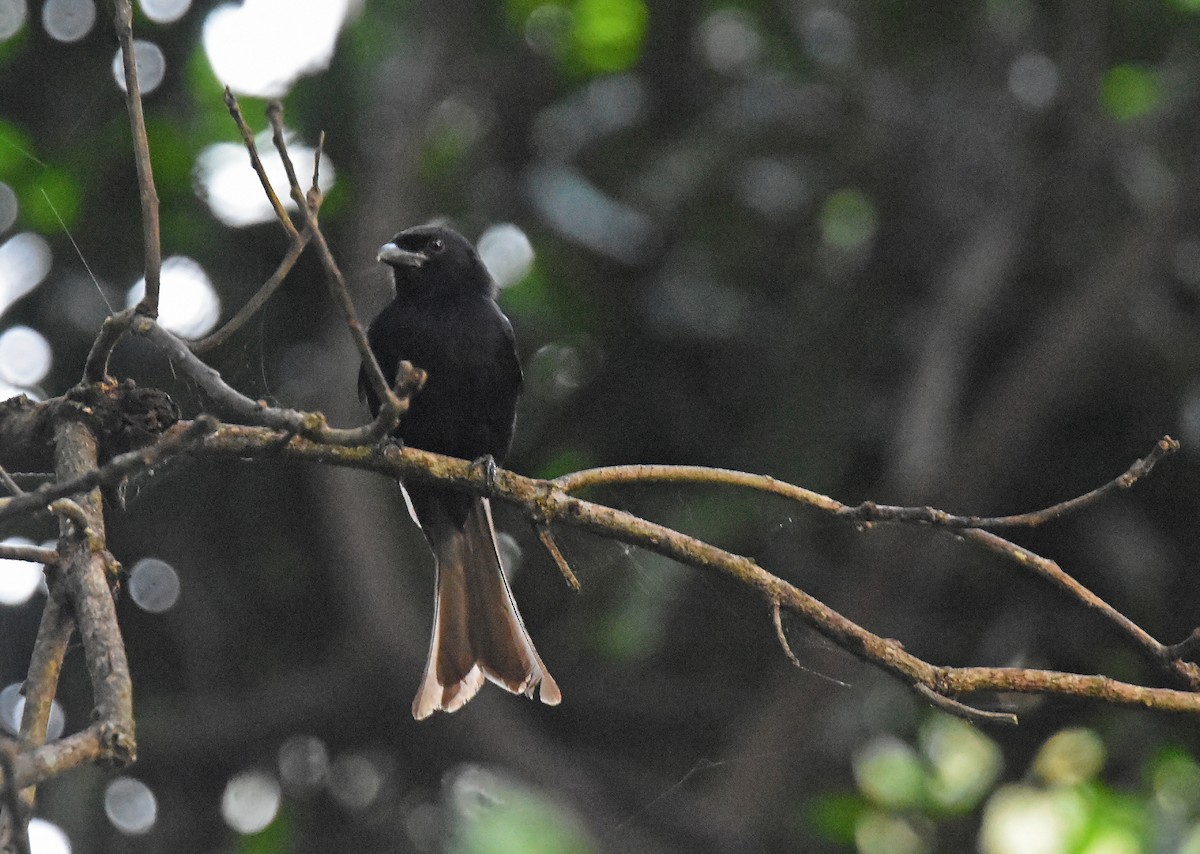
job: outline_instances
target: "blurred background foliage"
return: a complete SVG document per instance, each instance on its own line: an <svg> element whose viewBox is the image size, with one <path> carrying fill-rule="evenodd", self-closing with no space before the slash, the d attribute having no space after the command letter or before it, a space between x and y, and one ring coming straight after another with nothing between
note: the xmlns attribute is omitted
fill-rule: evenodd
<svg viewBox="0 0 1200 854"><path fill-rule="evenodd" d="M327 134L325 228L365 318L389 298L374 250L401 227L441 216L490 245L529 381L510 467L536 475L622 462L699 463L767 473L855 502L928 503L962 513L1019 512L1071 496L1113 477L1169 432L1185 449L1132 493L1017 539L1056 561L1163 641L1179 641L1197 624L1200 490L1200 230L1200 4L1189 0L655 2L608 0L382 3L144 0L136 10L149 130L162 209L164 255L179 256L164 287L164 321L193 334L232 314L277 265L286 241L267 216L219 92L229 82L257 129L268 97L283 97L296 152ZM110 514L112 550L135 573L119 606L135 679L140 761L121 778L90 768L42 787L37 850L89 852L661 851L1068 852L1200 851L1200 731L1191 720L1054 700L993 698L1022 715L1019 729L981 732L935 715L897 685L789 623L805 673L784 660L760 602L729 584L625 547L563 532L561 541L585 588L570 595L520 517L499 513L521 610L566 699L553 710L487 688L464 712L416 724L408 712L429 637L432 571L393 484L362 474L233 462L175 465L133 484L127 512ZM141 273L140 214L108 5L84 0L0 0L0 378L7 393L59 394L75 382L107 306L122 307ZM938 664L1023 664L1154 681L1159 676L1094 616L1012 567L927 530L850 529L776 500L707 488L635 487L594 496L750 556L872 629ZM354 352L328 301L318 266L307 256L266 310L210 360L246 394L360 423ZM23 678L42 600L35 571L0 567L23 587L0 604L0 679L9 686ZM114 373L168 388L191 414L206 403L154 350L126 340L113 360ZM68 732L86 724L90 702L81 658L70 656L59 702ZM1 533L41 542L55 532L25 525ZM0 695L5 727L17 698Z"/></svg>

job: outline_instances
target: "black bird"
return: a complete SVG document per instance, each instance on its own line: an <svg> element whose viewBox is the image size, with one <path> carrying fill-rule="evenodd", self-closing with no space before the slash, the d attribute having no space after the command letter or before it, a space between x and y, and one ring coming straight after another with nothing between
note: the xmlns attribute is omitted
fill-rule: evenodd
<svg viewBox="0 0 1200 854"><path fill-rule="evenodd" d="M367 338L389 384L394 384L399 362L404 359L428 372L427 382L415 396L394 434L408 446L465 459L502 463L511 445L522 378L512 326L495 301L496 285L470 242L447 227L426 225L403 230L379 250L378 259L393 268L396 298L371 322ZM485 677L509 691L531 697L540 686L540 701L553 706L561 701L559 689L542 662L524 625L503 572L488 499L438 485L401 484L411 516L422 529L434 554L437 573L433 633L422 683L412 705L413 716L421 720L437 710L457 711L477 693ZM379 401L362 370L358 384L374 415L379 411Z"/></svg>

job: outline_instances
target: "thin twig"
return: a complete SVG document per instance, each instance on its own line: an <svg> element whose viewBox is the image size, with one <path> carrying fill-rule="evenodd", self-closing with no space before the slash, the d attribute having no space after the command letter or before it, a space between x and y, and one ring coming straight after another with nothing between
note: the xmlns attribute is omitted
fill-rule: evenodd
<svg viewBox="0 0 1200 854"><path fill-rule="evenodd" d="M1169 649L1130 619L1067 573L1056 563L987 530L969 529L956 532L957 536L1010 559L1052 583L1088 608L1100 614L1131 640L1153 662L1163 667L1194 690L1200 690L1200 667L1170 655Z"/></svg>
<svg viewBox="0 0 1200 854"><path fill-rule="evenodd" d="M115 0L114 13L116 32L122 55L126 88L126 102L129 115L142 211L145 276L145 293L137 307L138 313L157 318L159 301L161 264L161 249L159 215L159 201L154 182L139 83L137 76L135 52L132 30L132 10L130 0Z"/></svg>
<svg viewBox="0 0 1200 854"><path fill-rule="evenodd" d="M11 495L16 496L23 494L24 490L13 478L7 470L2 466L0 466L0 480Z"/></svg>
<svg viewBox="0 0 1200 854"><path fill-rule="evenodd" d="M8 820L7 829L8 833L6 850L10 850L16 854L31 854L28 832L28 811L20 796L20 790L16 784L13 772L17 751L14 745L5 741L0 744L0 772L3 776L3 804L7 812Z"/></svg>
<svg viewBox="0 0 1200 854"><path fill-rule="evenodd" d="M277 218L294 245L300 238L299 234L272 186L259 155L253 134L246 122L236 98L227 86L224 91L224 100L230 114L238 128L250 158L252 167L258 176L264 191L275 212Z"/></svg>
<svg viewBox="0 0 1200 854"><path fill-rule="evenodd" d="M780 601L774 600L772 604L772 619L777 639L786 656L795 667L803 671L840 687L847 688L851 686L847 683L808 667L801 662L792 649L785 633L782 621Z"/></svg>
<svg viewBox="0 0 1200 854"><path fill-rule="evenodd" d="M1019 722L1015 713L983 710L967 705L938 693L926 685L918 683L912 686L915 692L936 708L940 710L974 724L987 723L998 723L1015 727Z"/></svg>
<svg viewBox="0 0 1200 854"><path fill-rule="evenodd" d="M99 332L91 347L85 364L83 379L84 383L93 384L103 382L107 375L108 361L120 338L128 331L137 312L136 307L132 307L108 316L103 323Z"/></svg>
<svg viewBox="0 0 1200 854"><path fill-rule="evenodd" d="M57 550L35 546L17 545L6 543L0 543L0 559L31 562L49 565L57 562L59 556Z"/></svg>
<svg viewBox="0 0 1200 854"><path fill-rule="evenodd" d="M534 526L539 539L553 559L560 572L568 585L574 592L580 592L581 584L569 565L554 539L553 534L548 524L537 523Z"/></svg>
<svg viewBox="0 0 1200 854"><path fill-rule="evenodd" d="M1200 628L1196 628L1189 636L1179 643L1165 647L1164 652L1167 657L1171 659L1189 659L1194 657L1200 650Z"/></svg>
<svg viewBox="0 0 1200 854"><path fill-rule="evenodd" d="M1147 456L1136 461L1122 474L1088 493L1037 511L1007 516L989 517L952 514L932 507L903 507L866 502L856 506L849 506L828 496L767 476L726 469L695 466L653 465L636 465L601 467L567 474L554 480L555 485L567 492L605 485L658 482L684 482L739 486L773 494L834 514L851 521L920 523L950 528L1032 527L1085 508L1113 492L1130 488L1140 479L1149 474L1159 461L1178 450L1179 442L1165 435Z"/></svg>
<svg viewBox="0 0 1200 854"><path fill-rule="evenodd" d="M689 466L634 465L597 468L565 475L552 482L567 493L602 485L654 482L695 482L746 487L784 497L850 521L925 524L940 527L1006 557L1042 576L1089 608L1097 611L1137 644L1149 658L1191 688L1200 690L1200 666L1169 655L1168 649L1133 622L1062 570L1057 564L982 528L1032 526L1081 510L1117 490L1127 489L1152 470L1156 463L1179 448L1178 442L1168 436L1162 437L1148 455L1134 462L1123 474L1084 495L1034 512L1002 517L959 516L929 507L897 507L866 502L853 508L824 495L770 477L729 470Z"/></svg>
<svg viewBox="0 0 1200 854"><path fill-rule="evenodd" d="M374 422L355 428L334 428L329 426L323 413L301 411L268 406L265 402L252 400L225 383L217 371L199 359L183 341L148 319L140 318L133 325L134 333L144 336L165 354L176 369L184 372L204 390L223 415L299 435L324 443L351 445L376 443L392 432L407 409L410 398L425 382L425 372L413 367L409 362L403 361L398 365L396 386L383 401Z"/></svg>
<svg viewBox="0 0 1200 854"><path fill-rule="evenodd" d="M217 429L218 421L208 416L201 416L181 430L169 432L153 444L114 457L101 467L89 469L70 479L48 483L19 497L0 499L0 519L12 517L37 510L89 491L97 487L114 485L130 475L147 469L198 444L202 438ZM57 505L57 511L87 526L87 521L67 503Z"/></svg>
<svg viewBox="0 0 1200 854"><path fill-rule="evenodd" d="M857 506L844 508L840 513L844 518L866 522L913 522L951 528L1032 528L1090 507L1110 494L1131 488L1136 482L1150 473L1159 461L1177 451L1180 446L1178 441L1168 436L1163 436L1147 456L1137 460L1121 475L1084 494L1039 510L1012 515L989 517L951 514L931 507L903 507L865 502Z"/></svg>
<svg viewBox="0 0 1200 854"><path fill-rule="evenodd" d="M226 324L203 339L186 342L193 353L202 354L219 346L226 341L260 310L280 286L299 258L311 239L311 231L306 227L291 244L276 270L259 289Z"/></svg>
<svg viewBox="0 0 1200 854"><path fill-rule="evenodd" d="M371 348L365 332L358 318L344 278L317 222L315 213L308 206L305 194L298 181L286 144L283 131L283 108L279 102L273 101L268 107L268 118L273 128L273 139L285 167L290 184L292 197L299 207L308 228L312 230L314 242L326 272L327 283L332 297L341 310L374 392L381 403L398 409L397 394L389 385Z"/></svg>
<svg viewBox="0 0 1200 854"><path fill-rule="evenodd" d="M312 183L309 192L309 203L310 207L319 207L319 205L314 205L314 197L319 198L321 193L319 185L320 165L324 150L325 138L325 132L323 130L319 132L317 145L314 154L314 159L312 177Z"/></svg>

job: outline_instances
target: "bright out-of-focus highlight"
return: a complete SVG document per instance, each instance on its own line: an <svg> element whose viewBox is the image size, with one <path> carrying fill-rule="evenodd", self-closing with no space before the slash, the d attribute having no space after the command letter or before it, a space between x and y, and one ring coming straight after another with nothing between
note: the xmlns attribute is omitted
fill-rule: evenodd
<svg viewBox="0 0 1200 854"><path fill-rule="evenodd" d="M196 174L198 191L214 215L224 224L231 227L244 227L273 220L275 214L256 174L250 166L244 146L230 143L218 143L206 148L197 159ZM268 177L287 209L298 209L286 191L288 184L286 171L281 159L270 143L270 134L263 133L257 140L263 166ZM289 152L299 171L310 175L315 149L289 141ZM322 192L327 192L334 185L336 178L334 167L326 155L322 155L319 182Z"/></svg>
<svg viewBox="0 0 1200 854"><path fill-rule="evenodd" d="M37 563L4 558L0 560L0 605L11 606L21 605L28 601L38 589L43 577L43 566ZM16 546L33 546L32 541L18 536L5 538L2 544Z"/></svg>
<svg viewBox="0 0 1200 854"><path fill-rule="evenodd" d="M246 0L241 5L223 4L209 13L203 28L203 44L213 71L219 80L239 94L274 98L283 96L300 76L317 72L327 67L332 57L337 38L349 10L349 0Z"/></svg>
<svg viewBox="0 0 1200 854"><path fill-rule="evenodd" d="M279 784L271 775L258 771L248 771L237 774L228 781L221 800L221 813L227 825L240 834L251 834L259 832L272 823L279 809L281 801L281 790Z"/></svg>
<svg viewBox="0 0 1200 854"><path fill-rule="evenodd" d="M173 255L162 263L159 314L159 323L168 330L182 336L192 338L201 336L212 330L218 321L220 312L220 302L211 282L201 266L191 258ZM127 307L133 307L143 298L146 283L143 277L127 293Z"/></svg>
<svg viewBox="0 0 1200 854"><path fill-rule="evenodd" d="M528 238L522 230L514 225L505 223L491 226L480 236L477 248L481 258L493 278L501 288L514 284L524 278L532 267L534 256L533 248Z"/></svg>
<svg viewBox="0 0 1200 854"><path fill-rule="evenodd" d="M143 96L153 92L161 83L165 75L166 61L163 52L155 43L137 38L134 42L135 63L139 88ZM119 48L114 57L112 68L114 77L121 91L127 90L124 72L123 53Z"/></svg>
<svg viewBox="0 0 1200 854"><path fill-rule="evenodd" d="M26 700L21 692L23 683L17 681L0 690L0 729L14 736L18 734ZM61 736L65 727L65 714L57 700L52 700L46 735L47 741L53 741Z"/></svg>
<svg viewBox="0 0 1200 854"><path fill-rule="evenodd" d="M0 232L5 231L15 223L19 208L17 196L10 186L4 182L0 182ZM0 7L0 28L4 26L2 6ZM0 4L4 4L5 0L0 0ZM5 37L0 33L0 39Z"/></svg>
<svg viewBox="0 0 1200 854"><path fill-rule="evenodd" d="M0 380L15 386L32 386L42 381L49 372L52 361L52 351L49 342L38 332L27 326L14 326L0 334Z"/></svg>
<svg viewBox="0 0 1200 854"><path fill-rule="evenodd" d="M156 23L171 23L177 20L187 13L191 5L191 0L140 0L139 4L146 17Z"/></svg>
<svg viewBox="0 0 1200 854"><path fill-rule="evenodd" d="M53 256L48 243L40 236L31 232L24 232L15 235L0 245L0 314L5 311L20 298L39 285L50 271Z"/></svg>
<svg viewBox="0 0 1200 854"><path fill-rule="evenodd" d="M0 0L0 40L5 40L16 34L24 24L27 16L27 5L25 0Z"/></svg>
<svg viewBox="0 0 1200 854"><path fill-rule="evenodd" d="M71 854L72 849L69 838L61 828L54 824L43 819L34 818L29 822L28 832L29 846L31 854Z"/></svg>
<svg viewBox="0 0 1200 854"><path fill-rule="evenodd" d="M157 819L157 801L151 789L141 781L128 777L118 777L109 783L105 791L104 802L105 812L109 820L117 830L128 835L140 835L148 832L154 825Z"/></svg>
<svg viewBox="0 0 1200 854"><path fill-rule="evenodd" d="M78 41L87 36L96 22L97 10L93 0L47 0L42 9L42 19L45 30L55 40L68 43Z"/></svg>
<svg viewBox="0 0 1200 854"><path fill-rule="evenodd" d="M145 611L152 613L162 613L173 607L178 600L181 588L178 573L168 563L156 558L143 558L136 563L131 571L127 587L134 602Z"/></svg>

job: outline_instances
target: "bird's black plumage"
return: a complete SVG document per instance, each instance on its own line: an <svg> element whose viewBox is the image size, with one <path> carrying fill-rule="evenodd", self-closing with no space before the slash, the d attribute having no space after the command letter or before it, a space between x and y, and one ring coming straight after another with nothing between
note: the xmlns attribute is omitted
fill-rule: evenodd
<svg viewBox="0 0 1200 854"><path fill-rule="evenodd" d="M404 359L427 372L427 382L412 399L395 435L409 446L471 460L489 456L501 464L511 444L522 377L512 326L495 301L495 284L471 244L457 232L441 226L420 226L402 231L380 250L379 259L394 269L396 297L371 323L367 338L389 384L394 384L399 362ZM438 709L454 711L473 696L486 677L509 690L531 696L540 683L542 702L557 703L560 695L527 634L502 571L488 500L440 485L412 484L405 486L411 512L430 542L438 568L434 631L424 679L412 710L419 719ZM374 414L380 406L363 370L359 378L360 389Z"/></svg>

